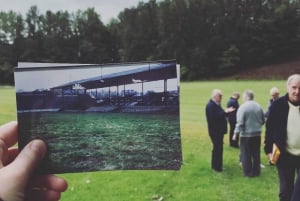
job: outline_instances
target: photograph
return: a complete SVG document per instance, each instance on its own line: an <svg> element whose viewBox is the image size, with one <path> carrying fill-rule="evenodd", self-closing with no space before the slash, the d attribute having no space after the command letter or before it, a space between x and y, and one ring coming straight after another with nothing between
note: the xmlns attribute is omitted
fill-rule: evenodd
<svg viewBox="0 0 300 201"><path fill-rule="evenodd" d="M48 63L19 63L14 72L17 110L17 116L19 124L19 148L22 149L31 139L41 139L45 141L48 147L48 153L38 171L42 173L50 173L55 174L62 173L85 172L107 170L179 170L182 163L180 124L180 91L179 66L175 60L111 64L70 64Z"/></svg>

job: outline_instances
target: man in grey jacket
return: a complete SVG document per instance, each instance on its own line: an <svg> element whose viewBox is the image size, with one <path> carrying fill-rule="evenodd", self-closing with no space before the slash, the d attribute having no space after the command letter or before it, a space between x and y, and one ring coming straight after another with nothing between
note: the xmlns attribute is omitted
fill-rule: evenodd
<svg viewBox="0 0 300 201"><path fill-rule="evenodd" d="M260 154L261 136L262 126L265 122L264 114L263 110L259 104L254 101L254 93L250 90L246 90L243 94L243 104L239 108L237 112L237 120L236 127L234 133L233 140L236 140L239 134L240 140L240 154L244 175L248 177L254 177L260 175Z"/></svg>

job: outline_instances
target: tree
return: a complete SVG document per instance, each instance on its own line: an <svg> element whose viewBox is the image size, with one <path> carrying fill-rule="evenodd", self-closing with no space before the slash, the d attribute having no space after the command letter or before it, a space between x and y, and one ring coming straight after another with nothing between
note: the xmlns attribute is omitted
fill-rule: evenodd
<svg viewBox="0 0 300 201"><path fill-rule="evenodd" d="M235 71L240 63L240 59L239 50L235 45L231 45L228 49L224 51L222 57L218 60L220 60L220 63L218 67L218 73L221 74L227 74L235 72Z"/></svg>
<svg viewBox="0 0 300 201"><path fill-rule="evenodd" d="M157 58L155 52L157 51L156 47L158 46L160 40L159 39L157 25L157 9L155 0L152 0L147 3L140 2L137 8L126 9L119 14L120 21L122 48L123 49L121 57L124 60L131 61L152 60Z"/></svg>
<svg viewBox="0 0 300 201"><path fill-rule="evenodd" d="M44 14L40 14L37 6L32 6L24 17L11 11L6 13L0 11L0 66L1 72L7 72L8 77L0 77L11 83L12 70L8 70L7 66L14 66L17 61L35 61L81 63L137 62L137 61L175 59L182 65L182 79L191 80L227 75L239 70L282 61L299 56L300 48L300 23L299 0L166 0L162 1L150 0L148 3L141 2L135 7L123 10L116 19L112 20L106 27L102 22L100 14L96 13L94 9L90 8L84 11L79 10L73 14L63 11L52 12L48 11Z"/></svg>
<svg viewBox="0 0 300 201"><path fill-rule="evenodd" d="M72 20L70 14L66 11L58 11L55 13L50 12L52 11L47 11L45 16L43 18L43 32L45 36L43 47L44 47L44 58L50 61L55 62L72 62L77 56L77 46L73 43L71 43L73 35L71 21Z"/></svg>
<svg viewBox="0 0 300 201"><path fill-rule="evenodd" d="M80 62L95 63L100 63L111 62L113 59L113 50L112 52L113 45L112 38L106 27L103 24L100 19L100 16L96 13L94 9L90 8L83 12L79 11L76 15L75 21L76 25L76 33L75 38L77 38L79 42L78 45L78 54Z"/></svg>

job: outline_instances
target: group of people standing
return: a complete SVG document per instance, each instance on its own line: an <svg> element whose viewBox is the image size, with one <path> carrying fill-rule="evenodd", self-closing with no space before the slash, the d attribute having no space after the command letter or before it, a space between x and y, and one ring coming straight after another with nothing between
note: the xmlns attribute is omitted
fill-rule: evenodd
<svg viewBox="0 0 300 201"><path fill-rule="evenodd" d="M265 121L264 113L259 104L254 101L254 94L252 90L245 90L242 97L244 103L240 106L238 102L240 95L238 92L234 92L227 103L227 106L224 110L221 105L222 97L222 92L218 89L213 89L211 97L206 107L206 115L208 126L209 135L213 144L212 157L212 161L211 165L213 170L220 172L223 170L222 158L223 154L223 140L224 136L227 132L227 120L230 126L229 134L229 143L231 147L240 148L240 155L239 160L242 165L245 176L250 177L259 176L260 172L260 158L261 128Z"/></svg>
<svg viewBox="0 0 300 201"><path fill-rule="evenodd" d="M213 90L209 101L206 106L206 116L208 128L208 132L213 145L212 154L211 166L214 171L222 172L223 164L223 142L224 136L227 132L227 121L230 127L229 134L229 144L233 147L240 148L239 160L245 177L256 177L260 175L261 162L260 153L262 126L266 124L265 142L264 150L270 161L272 157L273 146L276 145L280 151L280 155L276 165L278 171L279 181L279 197L280 201L300 201L300 176L298 177L300 165L300 74L293 74L288 79L286 84L287 92L284 96L279 97L279 90L275 87L270 90L271 99L268 104L267 110L264 112L260 105L254 99L254 92L251 90L245 90L242 95L243 104L239 105L238 101L240 94L235 91L227 102L227 106L224 110L221 105L222 97L222 91L218 89Z"/></svg>

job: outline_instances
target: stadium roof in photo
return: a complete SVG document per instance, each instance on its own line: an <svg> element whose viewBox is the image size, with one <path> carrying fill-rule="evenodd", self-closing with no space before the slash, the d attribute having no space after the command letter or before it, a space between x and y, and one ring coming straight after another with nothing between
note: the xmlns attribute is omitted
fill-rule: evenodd
<svg viewBox="0 0 300 201"><path fill-rule="evenodd" d="M142 67L130 70L93 77L87 79L77 80L51 88L52 89L69 89L76 84L80 84L82 86L86 89L90 89L103 88L113 86L130 84L146 82L162 80L168 79L177 78L177 70L175 61L167 61L163 62L153 63L149 62L145 67L145 63L141 64L136 64Z"/></svg>

